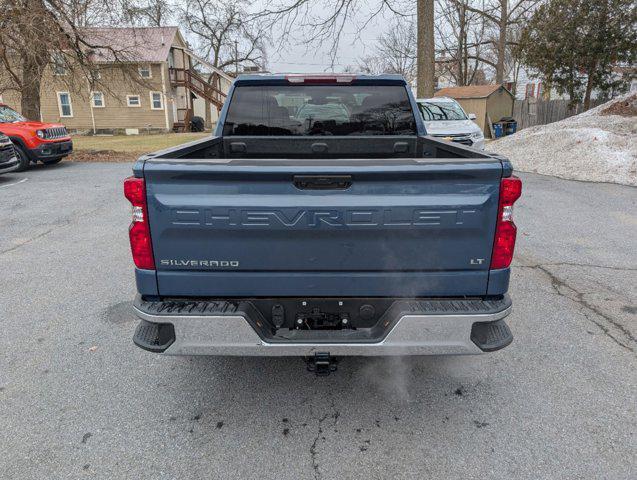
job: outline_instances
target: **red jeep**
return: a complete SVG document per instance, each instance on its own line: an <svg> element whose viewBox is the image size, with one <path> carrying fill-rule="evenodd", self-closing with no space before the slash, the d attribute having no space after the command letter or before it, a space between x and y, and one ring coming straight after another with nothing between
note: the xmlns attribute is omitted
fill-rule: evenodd
<svg viewBox="0 0 637 480"><path fill-rule="evenodd" d="M73 148L72 141L64 125L58 124L44 123L37 121L30 121L6 105L0 103L0 132L12 139L19 161L18 171L26 170L31 162L39 161L47 165L55 164L71 153Z"/></svg>

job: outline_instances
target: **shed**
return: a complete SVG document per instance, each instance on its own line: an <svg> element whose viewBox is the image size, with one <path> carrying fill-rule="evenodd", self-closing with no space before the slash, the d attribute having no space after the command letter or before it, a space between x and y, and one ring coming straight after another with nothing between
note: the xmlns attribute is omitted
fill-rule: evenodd
<svg viewBox="0 0 637 480"><path fill-rule="evenodd" d="M475 121L483 131L486 137L491 137L488 119L495 123L503 117L511 116L513 112L514 101L514 97L511 92L501 85L472 85L474 86L451 87L443 88L435 93L435 97L449 97L455 99L463 108L468 114L473 112L476 116Z"/></svg>

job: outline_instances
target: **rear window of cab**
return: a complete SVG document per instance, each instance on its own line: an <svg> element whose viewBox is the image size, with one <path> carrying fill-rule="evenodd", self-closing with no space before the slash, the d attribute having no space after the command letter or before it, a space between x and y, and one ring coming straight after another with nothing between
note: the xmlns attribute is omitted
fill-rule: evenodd
<svg viewBox="0 0 637 480"><path fill-rule="evenodd" d="M280 86L237 86L231 99L223 131L223 136L296 136L333 135L338 136L355 135L359 136L374 135L416 135L416 126L414 116L405 86L397 85L374 86L340 85L284 85Z"/></svg>

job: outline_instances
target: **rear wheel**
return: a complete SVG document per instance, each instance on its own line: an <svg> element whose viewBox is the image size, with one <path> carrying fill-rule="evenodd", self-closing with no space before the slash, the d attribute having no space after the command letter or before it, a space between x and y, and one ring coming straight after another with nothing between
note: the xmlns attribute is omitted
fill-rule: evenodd
<svg viewBox="0 0 637 480"><path fill-rule="evenodd" d="M14 144L14 148L16 152L19 161L17 171L23 171L29 168L30 160L27 154L22 147L18 146L19 145Z"/></svg>
<svg viewBox="0 0 637 480"><path fill-rule="evenodd" d="M42 160L42 163L45 165L53 165L59 163L62 159L64 157L60 157L58 158L52 159Z"/></svg>

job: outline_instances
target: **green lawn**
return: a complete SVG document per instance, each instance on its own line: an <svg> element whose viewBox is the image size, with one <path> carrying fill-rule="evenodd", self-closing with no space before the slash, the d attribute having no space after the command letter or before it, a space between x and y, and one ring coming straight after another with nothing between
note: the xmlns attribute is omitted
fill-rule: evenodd
<svg viewBox="0 0 637 480"><path fill-rule="evenodd" d="M167 148L185 143L211 135L208 131L201 133L173 133L150 135L125 135L103 136L83 136L79 135L73 136L73 141L74 151L81 151L85 150L123 152L129 153L150 152Z"/></svg>

